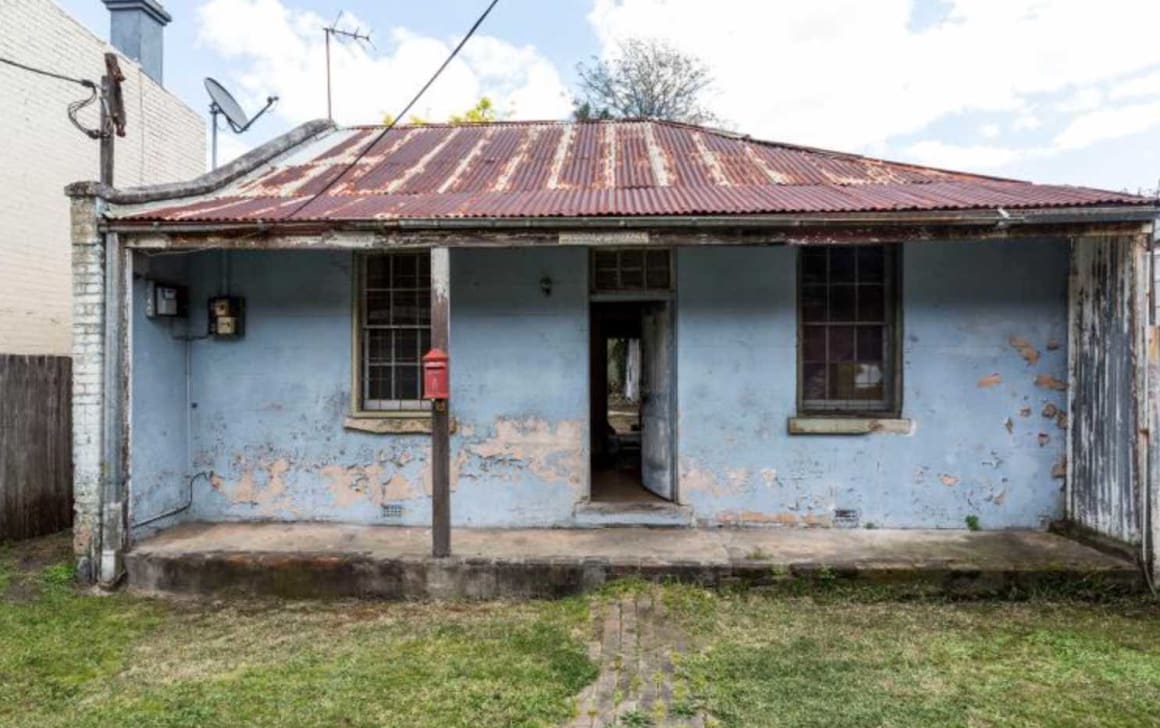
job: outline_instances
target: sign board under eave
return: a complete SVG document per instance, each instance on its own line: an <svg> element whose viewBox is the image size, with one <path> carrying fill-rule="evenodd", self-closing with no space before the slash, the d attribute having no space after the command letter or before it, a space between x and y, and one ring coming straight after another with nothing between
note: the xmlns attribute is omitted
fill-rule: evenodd
<svg viewBox="0 0 1160 728"><path fill-rule="evenodd" d="M559 235L559 244L574 246L640 246L649 244L649 233L645 231L561 231Z"/></svg>

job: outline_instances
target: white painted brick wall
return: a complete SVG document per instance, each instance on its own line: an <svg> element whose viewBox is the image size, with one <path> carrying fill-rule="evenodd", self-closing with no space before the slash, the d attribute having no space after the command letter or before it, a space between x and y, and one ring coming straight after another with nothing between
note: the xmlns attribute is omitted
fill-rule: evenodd
<svg viewBox="0 0 1160 728"><path fill-rule="evenodd" d="M68 355L70 348L71 301L69 203L62 190L67 183L98 178L99 145L74 128L66 118L67 105L88 93L80 86L35 75L0 64L0 353ZM123 88L128 121L126 138L118 138L115 157L115 186L126 187L190 179L205 172L206 120L145 75L135 63L122 56L120 64L127 78ZM0 0L0 55L70 76L98 81L104 69L103 53L113 49L49 0ZM96 103L81 115L88 127L97 126Z"/></svg>
<svg viewBox="0 0 1160 728"><path fill-rule="evenodd" d="M91 548L99 519L99 490L102 478L102 460L104 349L104 249L95 227L96 213L93 199L72 200L72 227L71 232L73 307L72 324L73 372L72 393L74 488L74 544L77 555L88 555L96 563Z"/></svg>

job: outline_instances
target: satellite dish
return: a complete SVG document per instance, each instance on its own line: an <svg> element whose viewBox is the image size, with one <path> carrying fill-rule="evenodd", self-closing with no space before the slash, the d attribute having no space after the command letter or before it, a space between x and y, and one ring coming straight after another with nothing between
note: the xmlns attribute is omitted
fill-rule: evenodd
<svg viewBox="0 0 1160 728"><path fill-rule="evenodd" d="M217 168L217 115L223 115L234 133L241 134L248 130L253 123L275 104L279 97L269 95L266 105L252 118L247 115L233 95L228 92L222 84L210 77L205 77L204 84L211 101L210 107L212 134L212 157L213 167Z"/></svg>
<svg viewBox="0 0 1160 728"><path fill-rule="evenodd" d="M204 82L206 90L211 99L211 107L216 106L218 112L225 116L227 121L236 133L240 133L249 125L250 120L236 100L221 84L211 77L207 77Z"/></svg>

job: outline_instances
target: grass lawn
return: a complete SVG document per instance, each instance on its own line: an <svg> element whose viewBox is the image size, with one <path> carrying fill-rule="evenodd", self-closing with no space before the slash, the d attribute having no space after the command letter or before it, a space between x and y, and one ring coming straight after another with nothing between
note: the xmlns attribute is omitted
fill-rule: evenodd
<svg viewBox="0 0 1160 728"><path fill-rule="evenodd" d="M586 653L592 606L635 589L656 589L685 635L686 651L677 658L673 689L689 713L706 711L712 724L740 726L1152 726L1160 724L1160 607L1148 598L1122 599L1099 604L1043 598L1022 602L899 601L824 587L805 594L716 593L689 587L613 586L600 595L557 602L458 604L160 601L123 595L93 596L72 589L67 537L54 537L17 546L0 546L0 726L551 726L574 714L574 697L598 672Z"/></svg>
<svg viewBox="0 0 1160 728"><path fill-rule="evenodd" d="M550 603L465 605L415 605L374 602L316 603L171 603L122 595L96 596L77 594L70 587L67 538L57 537L31 545L0 547L0 726L280 726L535 726L556 724L573 714L572 696L596 676L582 638L588 631L587 604L578 600Z"/></svg>
<svg viewBox="0 0 1160 728"><path fill-rule="evenodd" d="M670 587L665 596L699 646L680 662L681 691L725 726L812 726L832 728L847 726L1160 726L1160 606L1149 598L1121 599L1102 604L1039 599L1023 602L894 601L840 593L772 597L752 594L716 595L693 589Z"/></svg>

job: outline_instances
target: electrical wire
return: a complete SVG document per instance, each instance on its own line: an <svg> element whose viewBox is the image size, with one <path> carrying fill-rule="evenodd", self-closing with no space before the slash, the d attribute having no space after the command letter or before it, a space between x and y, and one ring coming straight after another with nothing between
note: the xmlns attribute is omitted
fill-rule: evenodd
<svg viewBox="0 0 1160 728"><path fill-rule="evenodd" d="M103 135L101 130L88 128L81 124L77 117L80 111L96 101L99 93L97 84L89 80L72 77L24 64L5 57L0 57L0 63L8 65L31 73L71 83L75 83L89 90L89 96L69 103L67 107L67 115L73 126L92 139L99 139Z"/></svg>
<svg viewBox="0 0 1160 728"><path fill-rule="evenodd" d="M488 6L476 20L459 43L435 72L412 99L408 103L375 138L360 151L345 167L317 192L288 214L284 219L291 219L324 194L348 172L398 124L438 78L474 34L497 4L499 0L491 0Z"/></svg>
<svg viewBox="0 0 1160 728"><path fill-rule="evenodd" d="M5 57L0 57L0 62L29 72L64 81L74 83L91 88L95 87L95 83L87 80L68 76L27 65Z"/></svg>

